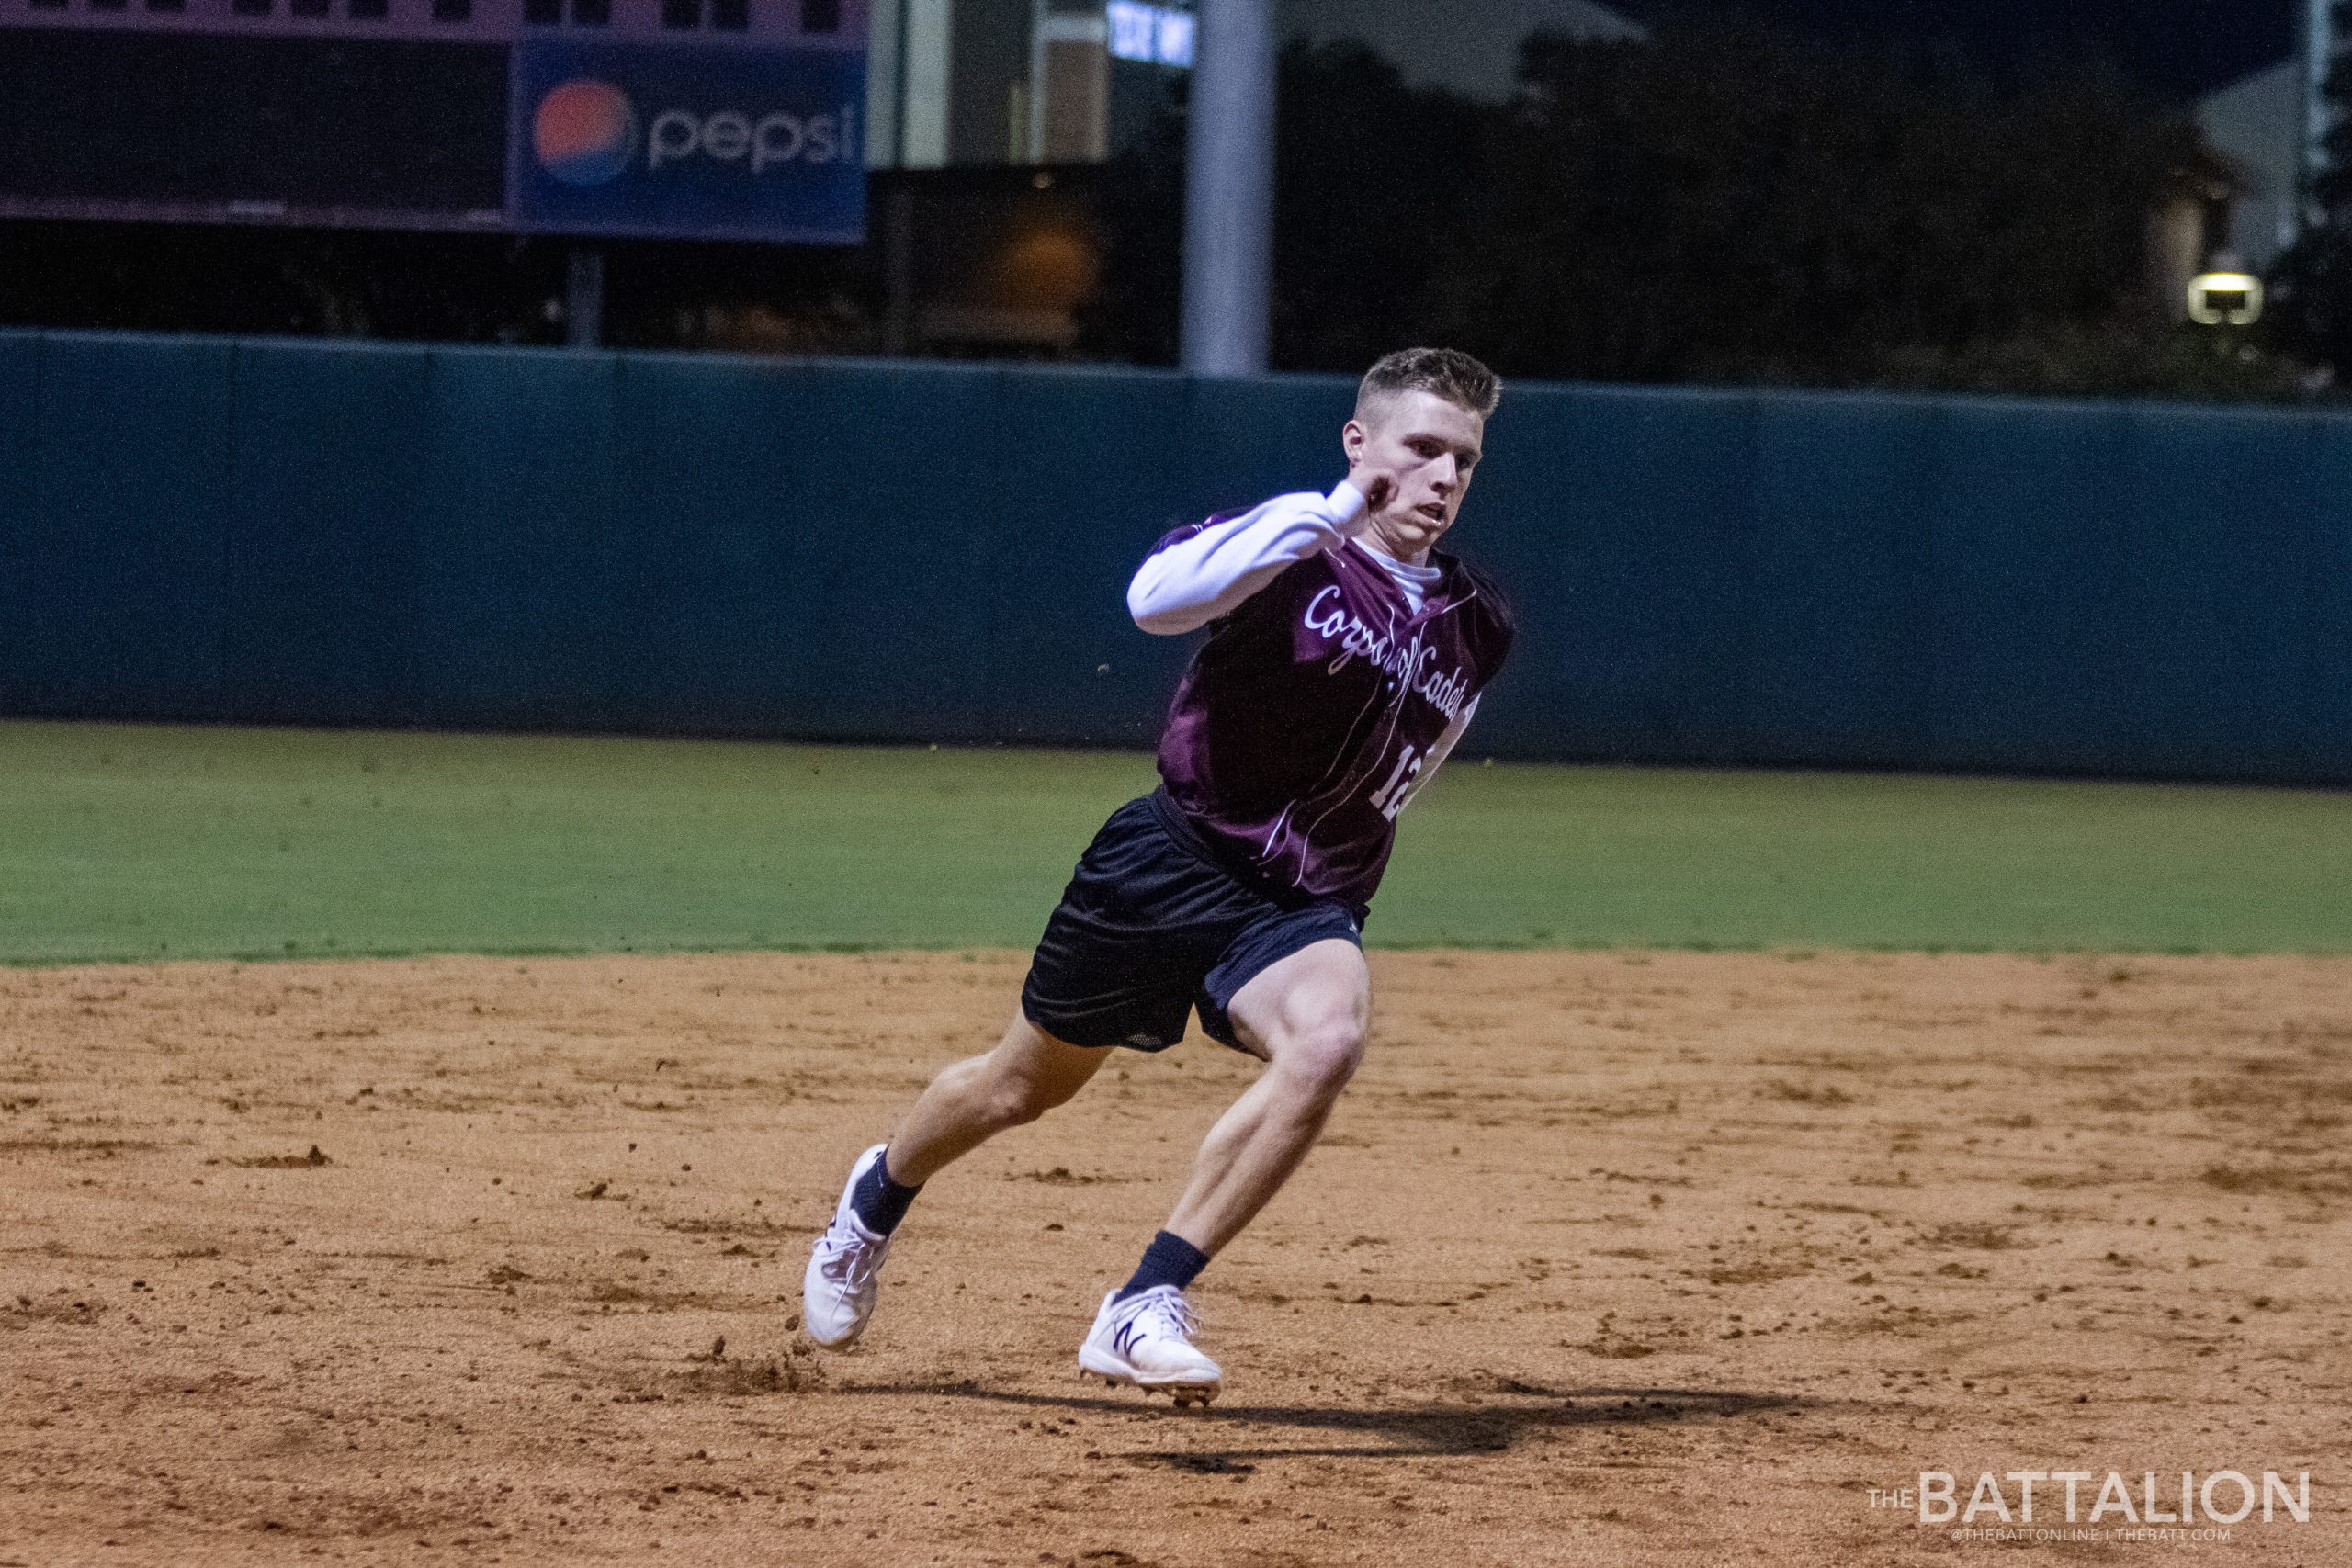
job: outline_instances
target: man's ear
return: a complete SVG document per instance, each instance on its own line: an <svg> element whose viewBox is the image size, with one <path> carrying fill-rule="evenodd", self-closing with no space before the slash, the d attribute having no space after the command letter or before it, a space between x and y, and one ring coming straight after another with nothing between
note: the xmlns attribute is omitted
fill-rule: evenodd
<svg viewBox="0 0 2352 1568"><path fill-rule="evenodd" d="M1361 460L1369 434L1359 421L1351 418L1343 426L1342 437L1343 450L1351 468Z"/></svg>

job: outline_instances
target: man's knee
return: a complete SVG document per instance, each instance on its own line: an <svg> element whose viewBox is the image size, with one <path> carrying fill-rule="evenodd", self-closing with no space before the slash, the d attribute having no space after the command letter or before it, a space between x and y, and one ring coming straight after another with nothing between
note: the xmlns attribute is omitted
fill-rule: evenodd
<svg viewBox="0 0 2352 1568"><path fill-rule="evenodd" d="M991 1062L982 1086L983 1111L991 1124L1002 1130L1031 1122L1070 1100L1081 1085L1077 1081L1058 1081L1015 1067Z"/></svg>
<svg viewBox="0 0 2352 1568"><path fill-rule="evenodd" d="M1337 1096L1353 1076L1363 1058L1366 1032L1362 1022L1346 1012L1340 1012L1306 1023L1280 1035L1271 1043L1274 1066L1312 1097L1325 1100Z"/></svg>

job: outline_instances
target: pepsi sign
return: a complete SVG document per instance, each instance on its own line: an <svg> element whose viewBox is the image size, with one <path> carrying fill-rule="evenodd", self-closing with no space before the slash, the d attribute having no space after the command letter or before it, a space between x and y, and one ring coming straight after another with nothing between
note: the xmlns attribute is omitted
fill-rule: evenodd
<svg viewBox="0 0 2352 1568"><path fill-rule="evenodd" d="M516 228L528 231L853 244L864 239L863 55L852 51L758 49L695 44L605 44L566 39L528 39L514 50L510 144L510 207Z"/></svg>

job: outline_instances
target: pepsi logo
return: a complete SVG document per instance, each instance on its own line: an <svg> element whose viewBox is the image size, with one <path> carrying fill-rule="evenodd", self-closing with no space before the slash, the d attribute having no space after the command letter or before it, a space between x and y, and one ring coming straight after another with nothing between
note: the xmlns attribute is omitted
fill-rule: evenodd
<svg viewBox="0 0 2352 1568"><path fill-rule="evenodd" d="M533 146L537 162L551 177L568 186L583 187L605 184L619 175L628 165L638 147L639 120L628 97L614 85L592 79L577 79L556 85L539 103L533 118Z"/></svg>

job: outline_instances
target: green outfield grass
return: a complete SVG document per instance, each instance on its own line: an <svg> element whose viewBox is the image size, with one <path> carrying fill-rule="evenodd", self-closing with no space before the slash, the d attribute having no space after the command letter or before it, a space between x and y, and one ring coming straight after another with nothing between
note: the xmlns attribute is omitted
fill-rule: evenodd
<svg viewBox="0 0 2352 1568"><path fill-rule="evenodd" d="M1148 758L1131 754L0 723L0 962L737 948L1025 945L1033 942L1074 860L1105 813L1152 783ZM1404 818L1399 849L1366 936L1380 944L2352 952L2352 794L1843 774L1482 764L1458 757Z"/></svg>

